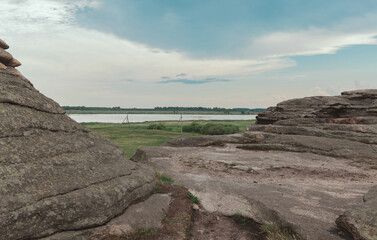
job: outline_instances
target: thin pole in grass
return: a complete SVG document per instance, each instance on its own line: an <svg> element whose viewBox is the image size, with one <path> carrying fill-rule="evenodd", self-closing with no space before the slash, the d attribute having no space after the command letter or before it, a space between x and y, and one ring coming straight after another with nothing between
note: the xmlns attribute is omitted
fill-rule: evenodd
<svg viewBox="0 0 377 240"><path fill-rule="evenodd" d="M123 125L126 121L126 125L127 123L130 128L130 122L129 121L128 114L127 114L125 119L124 119L122 123Z"/></svg>
<svg viewBox="0 0 377 240"><path fill-rule="evenodd" d="M182 124L183 120L182 113L179 120L181 127L181 135L183 133L183 129Z"/></svg>

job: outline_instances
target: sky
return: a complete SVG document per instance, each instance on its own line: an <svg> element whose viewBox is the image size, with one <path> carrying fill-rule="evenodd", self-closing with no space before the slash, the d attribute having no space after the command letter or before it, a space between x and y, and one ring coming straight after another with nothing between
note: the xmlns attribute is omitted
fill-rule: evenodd
<svg viewBox="0 0 377 240"><path fill-rule="evenodd" d="M19 69L42 93L64 106L88 106L153 108L159 106L243 107L250 108L269 107L287 99L319 95L339 95L341 91L371 88L377 88L377 0L318 0L314 1L292 0L53 0L0 0L0 37L10 45L9 52L23 64Z"/></svg>

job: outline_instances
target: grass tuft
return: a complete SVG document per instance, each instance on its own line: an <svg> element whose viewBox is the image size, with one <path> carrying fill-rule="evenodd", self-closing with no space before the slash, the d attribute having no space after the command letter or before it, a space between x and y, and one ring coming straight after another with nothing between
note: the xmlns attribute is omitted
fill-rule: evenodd
<svg viewBox="0 0 377 240"><path fill-rule="evenodd" d="M170 185L174 183L173 179L170 177L166 175L162 174L158 172L156 172L156 176L158 180L160 185L164 185L166 184Z"/></svg>
<svg viewBox="0 0 377 240"><path fill-rule="evenodd" d="M187 193L190 198L191 202L195 204L199 204L200 202L200 201L196 196L191 193L192 192L187 191Z"/></svg>
<svg viewBox="0 0 377 240"><path fill-rule="evenodd" d="M241 224L242 226L246 226L250 221L250 218L243 216L240 214L235 214L231 216L233 217L232 218L236 221L234 222Z"/></svg>
<svg viewBox="0 0 377 240"><path fill-rule="evenodd" d="M266 240L301 240L301 239L298 235L293 232L293 230L287 227L280 227L275 224L267 224L261 226L261 229L264 234L266 234Z"/></svg>
<svg viewBox="0 0 377 240"><path fill-rule="evenodd" d="M123 238L119 238L119 240L121 239L128 240L140 240L149 239L150 236L154 234L157 230L157 228L139 228L134 232L130 233L130 234ZM116 240L118 240L117 238Z"/></svg>

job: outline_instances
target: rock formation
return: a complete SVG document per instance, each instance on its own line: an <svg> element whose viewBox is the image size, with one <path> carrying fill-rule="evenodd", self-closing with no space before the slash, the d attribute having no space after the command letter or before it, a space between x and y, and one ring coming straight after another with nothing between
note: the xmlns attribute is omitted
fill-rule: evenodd
<svg viewBox="0 0 377 240"><path fill-rule="evenodd" d="M257 124L250 125L244 133L222 136L190 137L181 137L168 142L161 147L140 148L132 159L149 163L161 172L171 175L176 183L184 185L199 198L204 209L211 212L220 212L225 215L240 214L249 217L262 224L274 224L291 229L305 239L317 240L322 239L351 239L351 235L356 239L376 239L377 205L375 198L375 190L368 190L377 183L377 90L344 91L341 96L329 97L310 97L285 101L257 116Z"/></svg>
<svg viewBox="0 0 377 240"><path fill-rule="evenodd" d="M288 100L280 103L275 107L270 107L266 112L262 113L257 116L257 124L272 124L284 120L288 120L300 123L313 123L318 122L322 123L326 122L343 123L349 123L353 124L360 123L376 123L377 111L377 89L371 89L367 90L361 90L342 92L340 96L326 96L310 97Z"/></svg>
<svg viewBox="0 0 377 240"><path fill-rule="evenodd" d="M308 240L377 239L377 90L362 90L343 92L341 96L331 97L312 97L285 101L257 116L257 124L250 125L244 133L223 136L183 137L172 140L160 147L150 147L139 149L131 161L125 159L121 150L107 139L91 132L69 118L57 103L38 92L29 81L15 68L22 64L6 51L9 46L0 39L0 239L43 239L47 240L102 239L124 237L131 230L140 227L159 226L164 215L173 219L180 216L183 226L175 239L184 239L186 228L190 226L192 208L185 189L177 187L175 195L165 189L142 203L132 204L135 200L149 193L155 185L155 173L147 166L139 162L147 163L161 173L173 177L175 183L185 185L200 201L200 208L214 213L216 221L231 223L220 216L238 214L252 218L258 223L278 226L286 232L292 231ZM199 234L205 230L198 225L192 229ZM173 212L180 207L186 213L183 220L181 212ZM203 218L201 222L209 222ZM206 239L204 234L200 239Z"/></svg>
<svg viewBox="0 0 377 240"><path fill-rule="evenodd" d="M377 239L377 185L372 188L369 191L363 198L364 202L357 205L349 209L342 215L337 218L336 222L338 226L352 235L355 240L362 240L366 239L375 240Z"/></svg>
<svg viewBox="0 0 377 240"><path fill-rule="evenodd" d="M55 234L83 230L103 225L123 213L128 206L135 200L149 193L155 184L155 173L149 168L140 164L125 159L122 151L114 144L107 139L88 130L65 115L65 111L55 102L38 92L29 81L15 69L21 63L5 50L9 47L4 41L0 40L0 197L0 238L9 240L16 239L35 239L46 237L53 239ZM74 239L71 234L67 239Z"/></svg>

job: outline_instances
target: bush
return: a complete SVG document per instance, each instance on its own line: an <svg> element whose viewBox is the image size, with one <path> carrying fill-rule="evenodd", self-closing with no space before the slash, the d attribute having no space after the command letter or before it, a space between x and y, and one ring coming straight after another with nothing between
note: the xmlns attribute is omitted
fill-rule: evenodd
<svg viewBox="0 0 377 240"><path fill-rule="evenodd" d="M239 127L234 125L230 125L218 124L208 123L201 127L200 133L208 135L216 135L231 134L235 133L239 131Z"/></svg>
<svg viewBox="0 0 377 240"><path fill-rule="evenodd" d="M235 133L239 131L239 127L234 125L230 125L218 124L210 123L203 125L201 125L197 123L192 123L189 125L187 125L183 127L183 131L186 132L196 132L207 135L216 135L231 134Z"/></svg>
<svg viewBox="0 0 377 240"><path fill-rule="evenodd" d="M161 130L165 130L167 128L164 124L160 123L156 124L157 123L151 123L153 124L148 124L150 125L146 128L148 129Z"/></svg>
<svg viewBox="0 0 377 240"><path fill-rule="evenodd" d="M184 131L182 132L196 132L200 133L201 125L197 123L194 122L189 125L187 125L183 126L182 130Z"/></svg>

